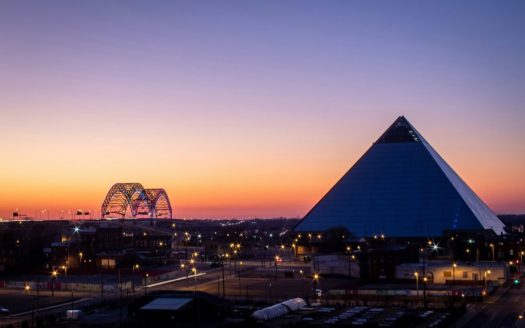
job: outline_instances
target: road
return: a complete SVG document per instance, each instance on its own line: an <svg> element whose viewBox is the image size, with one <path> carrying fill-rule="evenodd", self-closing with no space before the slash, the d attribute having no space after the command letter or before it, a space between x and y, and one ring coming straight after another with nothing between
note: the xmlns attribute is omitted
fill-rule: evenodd
<svg viewBox="0 0 525 328"><path fill-rule="evenodd" d="M234 265L226 264L224 268L211 268L203 262L198 266L197 277L190 274L186 276L183 272L177 277L169 281L151 282L145 287L139 284L135 286L136 292L128 295L124 293L124 298L140 296L153 291L187 290L191 291L196 290L225 297L232 300L257 300L272 301L295 297L307 298L313 286L313 281L306 276L302 277L284 278L282 271L294 271L299 272L301 266L297 264L279 266L279 276L277 280L274 273L274 267L268 267L262 272L255 270L261 266L259 261L244 261L242 266L237 263L240 275L236 274ZM24 321L31 320L33 313L41 316L47 314L55 313L64 314L66 309L71 308L72 295L70 291L55 291L53 298L50 291L40 291L40 296L36 297L35 290L26 295L21 289L0 289L0 304L11 309L12 315L0 318L0 325L4 325ZM81 304L74 305L82 308L82 304L98 304L101 300L99 292L75 292L73 300ZM104 292L104 301L116 300L120 298L120 292ZM326 280L316 282L318 288L326 288L331 284Z"/></svg>
<svg viewBox="0 0 525 328"><path fill-rule="evenodd" d="M469 311L478 312L472 316L471 319L458 326L467 328L494 327L525 327L525 320L517 320L517 316L525 310L525 289L512 288L507 291L493 297L489 298L487 302L474 305L472 305Z"/></svg>
<svg viewBox="0 0 525 328"><path fill-rule="evenodd" d="M314 284L313 280L307 276L303 276L297 275L302 266L289 265L281 265L277 270L284 271L296 270L296 276L285 278L281 272L276 280L274 267L268 267L264 270L260 271L260 262L245 262L240 272L240 276L236 275L234 271L230 271L227 264L224 269L224 284L222 268L217 268L210 270L204 271L205 274L197 277L192 277L152 287L148 287L148 291L188 290L191 291L196 290L220 296L224 296L229 299L234 300L256 300L273 301L297 297L308 298L311 294ZM325 290L335 285L340 285L341 281L337 279L327 279L321 278L315 283L317 288Z"/></svg>

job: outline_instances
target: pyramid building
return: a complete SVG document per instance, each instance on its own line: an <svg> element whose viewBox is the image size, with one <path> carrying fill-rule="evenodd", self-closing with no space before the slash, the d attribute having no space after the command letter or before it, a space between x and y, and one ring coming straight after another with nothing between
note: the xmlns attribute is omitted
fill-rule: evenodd
<svg viewBox="0 0 525 328"><path fill-rule="evenodd" d="M458 231L491 230L498 235L504 233L504 225L479 197L467 185L407 120L401 115L355 164L310 211L294 229L298 232L313 232L324 231L332 227L343 226L357 237L369 236L382 233L390 237L439 237L446 231Z"/></svg>

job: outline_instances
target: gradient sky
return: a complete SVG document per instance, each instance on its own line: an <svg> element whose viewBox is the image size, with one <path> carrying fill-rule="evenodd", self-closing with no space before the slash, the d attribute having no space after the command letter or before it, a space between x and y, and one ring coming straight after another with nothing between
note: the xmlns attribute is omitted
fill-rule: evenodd
<svg viewBox="0 0 525 328"><path fill-rule="evenodd" d="M170 195L177 217L303 216L399 115L405 115L435 148L496 213L525 213L525 2L517 1L162 1L10 1L0 1L0 218L17 208L28 216L45 207L55 216L62 209L98 209L108 189L114 182L139 182L148 187L164 187Z"/></svg>

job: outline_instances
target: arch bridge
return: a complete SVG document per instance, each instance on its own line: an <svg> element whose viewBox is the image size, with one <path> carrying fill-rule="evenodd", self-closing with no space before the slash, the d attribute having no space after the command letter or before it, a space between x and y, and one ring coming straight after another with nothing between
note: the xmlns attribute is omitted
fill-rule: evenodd
<svg viewBox="0 0 525 328"><path fill-rule="evenodd" d="M116 183L109 190L102 204L101 209L102 218L114 215L119 215L125 218L127 213L130 213L132 218L139 216L147 216L151 218L172 218L172 207L168 195L164 189L160 188L145 189L140 183Z"/></svg>

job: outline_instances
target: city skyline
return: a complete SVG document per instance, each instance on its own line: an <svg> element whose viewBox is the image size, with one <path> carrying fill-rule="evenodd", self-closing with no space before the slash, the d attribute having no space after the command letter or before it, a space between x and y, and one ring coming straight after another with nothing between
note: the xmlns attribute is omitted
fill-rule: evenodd
<svg viewBox="0 0 525 328"><path fill-rule="evenodd" d="M525 62L525 5L521 2L465 4L454 3L426 4L415 3L279 2L252 3L132 2L124 4L104 2L78 3L59 1L50 3L7 1L0 3L0 69L1 166L0 217L8 218L14 209L33 217L46 208L55 218L62 211L82 209L97 212L108 189L116 182L138 182L167 189L176 218L302 217L359 158L398 115L405 115L474 191L498 214L525 214L525 129Z"/></svg>

